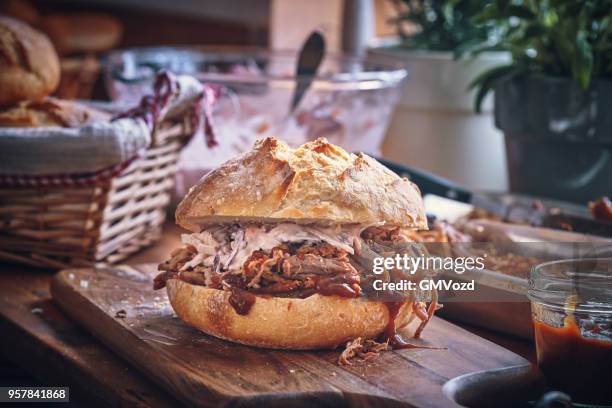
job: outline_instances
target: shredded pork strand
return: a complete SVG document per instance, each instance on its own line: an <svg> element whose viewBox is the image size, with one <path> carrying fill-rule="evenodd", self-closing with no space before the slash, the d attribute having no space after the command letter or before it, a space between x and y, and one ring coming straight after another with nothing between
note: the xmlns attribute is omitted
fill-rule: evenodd
<svg viewBox="0 0 612 408"><path fill-rule="evenodd" d="M362 340L361 336L351 341L347 342L345 349L340 355L338 359L338 365L352 365L354 361L363 362L376 358L381 352L389 349L389 345L388 342L379 343L371 339Z"/></svg>
<svg viewBox="0 0 612 408"><path fill-rule="evenodd" d="M362 234L363 239L367 241L374 241L378 243L404 243L412 241L407 234L410 233L401 228L397 227L373 226L365 230Z"/></svg>
<svg viewBox="0 0 612 408"><path fill-rule="evenodd" d="M410 241L422 243L447 243L470 242L472 241L471 236L462 232L450 223L443 221L436 220L429 230L419 231L408 231L404 233Z"/></svg>
<svg viewBox="0 0 612 408"><path fill-rule="evenodd" d="M434 289L432 292L432 299L425 313L418 308L414 308L415 302L413 305L415 312L421 321L420 325L416 329L413 338L419 338L422 332L433 316L436 310L438 310L443 306L438 303L438 295L437 290ZM419 310L419 312L415 311Z"/></svg>

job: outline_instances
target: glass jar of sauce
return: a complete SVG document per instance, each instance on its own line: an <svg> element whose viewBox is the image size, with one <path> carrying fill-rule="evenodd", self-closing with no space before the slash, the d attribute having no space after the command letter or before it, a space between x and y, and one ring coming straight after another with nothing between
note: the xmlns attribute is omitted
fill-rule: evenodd
<svg viewBox="0 0 612 408"><path fill-rule="evenodd" d="M537 265L531 270L529 296L531 304L535 335L538 365L551 388L568 393L578 403L612 405L612 258L591 258L589 259L574 259L550 262Z"/></svg>

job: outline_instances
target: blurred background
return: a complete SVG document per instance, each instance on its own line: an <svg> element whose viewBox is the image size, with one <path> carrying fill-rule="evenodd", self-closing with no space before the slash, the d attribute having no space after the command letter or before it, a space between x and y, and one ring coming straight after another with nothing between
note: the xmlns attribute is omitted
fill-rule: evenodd
<svg viewBox="0 0 612 408"><path fill-rule="evenodd" d="M204 149L202 138L195 138L181 157L181 176L186 187L206 171L249 147L256 138L273 134L295 144L321 135L353 151L362 151L431 172L477 190L511 191L582 203L609 193L609 175L612 169L606 119L596 109L603 95L594 79L606 76L607 39L606 2L591 1L576 24L571 22L583 2L545 2L535 6L528 2L445 0L179 0L169 1L109 0L4 0L0 5L1 12L23 20L48 34L62 58L62 82L55 95L67 98L112 100L125 106L135 103L150 85L155 72L163 68L194 75L203 81L220 85L221 98L214 109L221 143L215 150ZM284 120L293 88L296 51L313 29L324 33L328 51L317 80L292 118ZM495 110L490 92L503 83Z"/></svg>

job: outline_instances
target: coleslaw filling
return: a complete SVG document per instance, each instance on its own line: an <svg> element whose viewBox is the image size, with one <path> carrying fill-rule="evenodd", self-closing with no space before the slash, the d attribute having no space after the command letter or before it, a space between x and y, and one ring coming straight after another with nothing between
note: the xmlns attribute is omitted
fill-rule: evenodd
<svg viewBox="0 0 612 408"><path fill-rule="evenodd" d="M212 268L216 271L240 270L245 262L253 252L258 250L269 251L284 244L299 243L316 243L323 242L350 254L354 254L354 242L358 240L362 231L367 227L357 224L328 227L309 225L302 225L291 223L282 223L271 225L238 225L213 227L198 233L182 234L182 242L195 248L197 254L180 268L181 272L200 265Z"/></svg>

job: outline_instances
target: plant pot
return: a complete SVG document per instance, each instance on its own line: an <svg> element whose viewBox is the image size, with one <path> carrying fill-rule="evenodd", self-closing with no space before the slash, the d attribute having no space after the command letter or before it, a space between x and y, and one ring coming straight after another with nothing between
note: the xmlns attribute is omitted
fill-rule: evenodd
<svg viewBox="0 0 612 408"><path fill-rule="evenodd" d="M612 81L596 81L588 91L584 91L573 81L568 78L537 76L525 76L501 83L495 88L495 125L504 132L511 191L575 202L583 205L587 202L612 193L612 116L608 111L612 103Z"/></svg>
<svg viewBox="0 0 612 408"><path fill-rule="evenodd" d="M377 48L370 52L402 59L409 70L409 78L405 85L402 97L392 119L383 146L383 154L385 158L429 171L476 189L503 190L507 189L507 180L503 136L492 124L493 106L492 99L485 101L483 114L477 115L473 109L473 93L466 91L469 83L481 72L487 68L505 63L510 59L506 53L487 53L473 60L454 60L452 53L440 52L409 51L398 48Z"/></svg>

